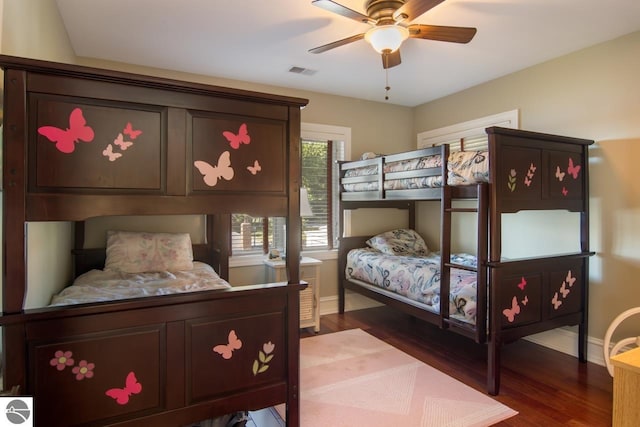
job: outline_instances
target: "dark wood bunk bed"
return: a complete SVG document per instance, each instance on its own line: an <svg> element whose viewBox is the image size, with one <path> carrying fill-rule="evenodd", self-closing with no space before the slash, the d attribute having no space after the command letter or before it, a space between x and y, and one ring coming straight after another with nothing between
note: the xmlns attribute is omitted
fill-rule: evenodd
<svg viewBox="0 0 640 427"><path fill-rule="evenodd" d="M452 270L471 271L475 274L476 293L475 322L469 322L452 315L448 297L441 297L435 308L388 290L383 286L347 276L347 258L350 250L366 247L371 236L341 237L338 256L339 310L345 312L345 289L352 290L443 328L459 333L487 346L487 392L494 395L500 392L500 351L503 344L528 335L564 326L579 325L579 360L586 363L589 257L594 254L589 250L588 147L594 141L519 130L492 127L486 129L488 138L488 181L465 185L447 185L449 149L446 145L340 164L341 187L340 220L344 221L344 212L362 208L395 208L408 210L408 228L416 229L416 202L427 200L439 200L441 207L440 257L438 261L440 274L440 295L449 295ZM580 213L579 252L508 260L502 258L502 214L525 210L563 210ZM452 215L458 212L477 213L476 268L451 261ZM394 180L422 180L428 177L437 177L444 184L426 188L397 189L395 185L384 186ZM441 156L441 165L419 169L385 171L385 166L407 162L421 163L432 156ZM459 207L452 202L467 199L475 200L475 207ZM363 170L369 168L370 174L348 174L350 170ZM365 269L376 270L371 263Z"/></svg>
<svg viewBox="0 0 640 427"><path fill-rule="evenodd" d="M3 313L0 319L3 335L3 389L19 388L19 395L34 397L34 418L38 425L58 426L87 425L184 425L239 411L247 411L287 403L287 426L299 426L299 289L299 264L287 263L289 282L232 287L225 289L83 304L23 309L27 288L26 223L33 221L66 221L75 223L75 275L105 265L105 249L84 249L84 223L91 217L126 215L204 215L207 224L205 242L193 246L194 259L209 262L223 279L228 279L231 213L287 217L287 247L292 259L299 258L299 202L300 110L308 100L7 56L0 56L0 65L4 71ZM90 363L94 374L79 378L58 356L69 362L71 353L77 363ZM211 348L230 345L233 334L234 346L224 355Z"/></svg>

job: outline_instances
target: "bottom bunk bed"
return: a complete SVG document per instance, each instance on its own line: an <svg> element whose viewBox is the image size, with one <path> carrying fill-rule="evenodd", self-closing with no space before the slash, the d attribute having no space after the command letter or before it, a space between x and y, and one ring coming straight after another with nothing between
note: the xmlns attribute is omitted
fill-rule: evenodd
<svg viewBox="0 0 640 427"><path fill-rule="evenodd" d="M213 270L221 265L212 245L189 245L186 256L179 253L186 234L111 232L106 249L74 249L77 279L51 299L53 305L2 318L6 345L12 351L7 354L5 385L25 384L20 394L34 396L34 418L36 425L61 426L84 425L188 425L199 424L221 426L243 425L249 411L288 401L290 371L288 361L298 344L290 325L289 306L297 300L300 287L281 283L233 287ZM142 252L151 256L131 258L133 247L147 246ZM169 265L155 255L170 247ZM129 247L126 258L121 256L123 235Z"/></svg>
<svg viewBox="0 0 640 427"><path fill-rule="evenodd" d="M577 254L526 259L491 263L491 284L478 284L476 272L453 268L450 277L450 292L447 298L441 295L441 258L439 254L430 254L424 257L387 255L367 247L366 242L376 236L353 236L340 239L338 271L342 274L339 280L339 301L341 313L345 308L346 290L353 291L445 329L449 329L487 345L487 391L494 395L499 393L500 379L500 351L501 345L532 334L564 326L580 325L579 360L586 363L586 318L584 314L588 288L587 277L589 254ZM461 262L470 266L476 263L468 254L456 254L451 257L451 263Z"/></svg>

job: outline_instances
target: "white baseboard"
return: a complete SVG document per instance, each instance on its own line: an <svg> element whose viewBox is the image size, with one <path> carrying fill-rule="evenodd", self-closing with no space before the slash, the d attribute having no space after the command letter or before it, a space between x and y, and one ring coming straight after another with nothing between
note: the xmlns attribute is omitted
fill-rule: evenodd
<svg viewBox="0 0 640 427"><path fill-rule="evenodd" d="M345 302L345 311L351 311L381 306L384 305L378 302L359 294L349 292ZM339 301L338 296L333 296L329 297L322 297L320 300L320 315L338 313L339 309Z"/></svg>
<svg viewBox="0 0 640 427"><path fill-rule="evenodd" d="M578 358L578 333L569 329L561 328L556 329L525 337L525 339L545 347L571 355ZM588 337L587 348L587 360L598 365L605 366L603 350L603 340ZM374 307L383 305L379 303L356 293L349 293L345 305L345 310L350 311ZM324 297L320 299L320 315L338 313L338 296Z"/></svg>

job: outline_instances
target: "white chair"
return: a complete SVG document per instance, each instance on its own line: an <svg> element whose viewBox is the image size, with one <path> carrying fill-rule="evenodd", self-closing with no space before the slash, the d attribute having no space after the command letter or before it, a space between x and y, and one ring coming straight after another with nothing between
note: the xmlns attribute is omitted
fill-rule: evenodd
<svg viewBox="0 0 640 427"><path fill-rule="evenodd" d="M604 358L608 372L613 378L614 372L613 367L610 361L610 358L616 355L623 347L635 344L635 346L640 347L640 336L621 339L610 349L610 341L615 329L627 318L640 313L640 307L636 307L625 311L615 318L608 328L604 338L603 348L604 354Z"/></svg>

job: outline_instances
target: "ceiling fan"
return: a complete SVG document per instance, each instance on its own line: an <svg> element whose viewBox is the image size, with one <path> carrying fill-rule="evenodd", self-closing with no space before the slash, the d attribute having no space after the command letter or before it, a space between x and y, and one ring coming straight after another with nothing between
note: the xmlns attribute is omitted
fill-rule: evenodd
<svg viewBox="0 0 640 427"><path fill-rule="evenodd" d="M401 61L399 48L403 41L409 38L415 38L460 43L468 43L474 36L477 28L425 25L408 23L444 1L445 0L367 0L365 4L367 15L353 10L331 0L313 0L311 4L351 19L371 25L370 29L364 33L359 34L308 50L312 53L321 53L340 46L363 39L369 42L376 51L382 55L383 67L387 69L399 65Z"/></svg>

